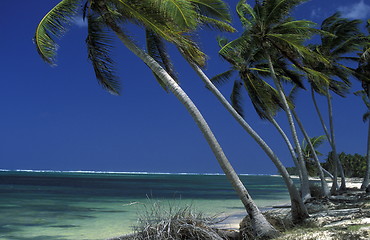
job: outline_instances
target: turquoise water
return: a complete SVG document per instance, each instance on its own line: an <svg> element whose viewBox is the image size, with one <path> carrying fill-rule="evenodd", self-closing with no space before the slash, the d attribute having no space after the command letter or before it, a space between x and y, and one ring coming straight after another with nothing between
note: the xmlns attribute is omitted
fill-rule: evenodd
<svg viewBox="0 0 370 240"><path fill-rule="evenodd" d="M0 240L72 240L83 239L90 240L105 239L131 232L139 213L143 210L144 206L154 201L161 202L165 206L171 202L176 205L192 205L195 209L210 215L222 213L229 215L240 213L244 211L241 204L224 175L178 174L155 174L67 172L0 171ZM281 177L261 175L241 175L241 179L245 184L253 198L259 207L264 208L287 202L289 197Z"/></svg>

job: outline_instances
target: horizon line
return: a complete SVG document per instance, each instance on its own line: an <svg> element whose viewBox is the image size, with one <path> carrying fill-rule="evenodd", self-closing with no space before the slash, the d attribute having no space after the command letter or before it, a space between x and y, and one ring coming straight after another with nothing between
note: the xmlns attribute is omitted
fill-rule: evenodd
<svg viewBox="0 0 370 240"><path fill-rule="evenodd" d="M159 172L137 171L112 171L90 170L57 170L39 169L33 170L35 169L0 169L0 172L27 172L44 173L42 172L49 173L88 173L115 174L132 174L143 175L147 174L170 175L226 175L223 173L207 173L185 172ZM251 173L253 174L247 173L240 173L242 174L237 174L239 175L246 176L251 175L272 176L279 176L281 175L275 174L267 174Z"/></svg>

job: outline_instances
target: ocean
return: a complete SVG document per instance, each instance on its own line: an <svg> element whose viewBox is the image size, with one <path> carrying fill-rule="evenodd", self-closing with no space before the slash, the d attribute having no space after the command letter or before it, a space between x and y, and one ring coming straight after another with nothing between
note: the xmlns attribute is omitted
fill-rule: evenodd
<svg viewBox="0 0 370 240"><path fill-rule="evenodd" d="M118 236L132 232L132 228L136 223L138 216L143 209L154 202L160 203L163 207L172 205L185 206L190 205L195 209L207 215L219 214L240 216L244 214L243 206L224 175L214 174L176 174L154 173L124 173L102 172L66 172L44 171L5 171L0 171L0 240L101 240ZM269 208L274 205L285 203L290 200L282 178L278 176L260 175L242 175L240 176L259 208Z"/></svg>

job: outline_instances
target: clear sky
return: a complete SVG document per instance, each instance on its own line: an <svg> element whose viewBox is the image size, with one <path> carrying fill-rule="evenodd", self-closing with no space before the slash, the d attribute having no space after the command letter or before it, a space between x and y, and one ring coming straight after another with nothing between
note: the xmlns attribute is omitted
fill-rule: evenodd
<svg viewBox="0 0 370 240"><path fill-rule="evenodd" d="M24 1L2 1L2 13L0 17L0 50L1 55L0 64L0 169L135 171L166 172L221 172L216 160L203 137L188 113L173 95L167 93L157 84L150 71L138 58L129 52L117 42L113 54L117 64L117 71L122 83L122 96L113 96L103 90L95 79L93 70L87 59L87 51L85 47L86 27L82 21L78 21L59 43L58 67L51 67L42 61L38 55L32 40L34 32L39 21L59 1L55 0ZM186 63L178 55L174 49L169 48L183 88L195 102L210 125L228 157L238 173L253 173L274 174L278 171L271 162L247 134L223 108ZM351 94L345 99L334 97L334 111L337 143L339 152L366 154L367 124L362 123L362 115L366 110L360 99ZM370 0L312 0L295 9L295 17L312 20L319 23L336 11L341 11L346 17L366 19L370 17ZM246 119L273 149L287 166L292 166L292 162L286 147L275 130L270 124L259 120L245 95ZM206 30L199 32L199 39L202 47L209 57L206 73L211 76L228 69L228 64L221 60L217 54L216 36L222 34ZM311 137L323 134L308 93L303 91L298 96L297 109ZM242 31L236 17L233 24L240 32L228 36L235 39ZM228 97L231 91L231 84L227 84L220 89ZM284 113L279 113L278 120L283 126L287 127ZM237 0L228 1L234 16ZM318 150L326 154L329 150L328 143ZM352 92L360 89L360 85L354 80ZM133 34L140 39L143 32L135 30ZM326 109L323 101L321 107Z"/></svg>

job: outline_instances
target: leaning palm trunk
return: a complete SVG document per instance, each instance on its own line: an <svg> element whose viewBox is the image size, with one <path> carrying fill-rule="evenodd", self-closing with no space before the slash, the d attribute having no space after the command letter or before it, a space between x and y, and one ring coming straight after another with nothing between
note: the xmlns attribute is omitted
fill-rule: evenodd
<svg viewBox="0 0 370 240"><path fill-rule="evenodd" d="M331 189L331 194L333 194L337 191L338 187L338 168L341 174L341 185L340 189L344 190L346 188L345 185L345 177L344 172L337 153L336 146L334 138L333 119L332 116L332 108L331 97L329 92L329 88L327 86L327 97L326 95L328 106L329 114L329 118L330 134L325 124L321 113L316 100L314 91L312 87L311 88L311 96L317 113L326 136L328 140L332 150L334 163L333 183Z"/></svg>
<svg viewBox="0 0 370 240"><path fill-rule="evenodd" d="M298 223L309 217L307 210L303 202L295 185L286 169L279 159L271 149L264 141L240 115L231 105L209 79L199 67L193 62L189 61L190 64L203 81L208 89L212 92L223 105L236 120L244 129L259 145L272 161L275 165L282 177L288 189L290 195L292 216L294 222Z"/></svg>
<svg viewBox="0 0 370 240"><path fill-rule="evenodd" d="M141 49L136 46L121 30L112 19L106 19L108 25L117 35L124 45L144 62L167 86L168 88L185 107L191 115L206 139L223 171L231 183L234 189L237 193L250 217L254 233L259 238L270 238L278 235L278 231L269 223L255 204L251 197L231 165L214 135L213 134L207 123L193 102L171 76L151 57Z"/></svg>
<svg viewBox="0 0 370 240"><path fill-rule="evenodd" d="M291 111L287 101L281 85L279 80L277 79L271 58L269 54L267 54L266 53L269 66L269 69L280 98L282 102L284 110L287 116L292 135L294 142L298 155L298 159L301 170L302 175L301 188L303 202L304 201L308 199L311 198L308 175L304 160L302 151L298 138Z"/></svg>
<svg viewBox="0 0 370 240"><path fill-rule="evenodd" d="M283 138L288 147L289 150L296 168L297 169L300 181L302 181L302 175L298 160L297 161L297 156L291 143L288 137L278 123L273 117L269 116L269 120L275 127Z"/></svg>
<svg viewBox="0 0 370 240"><path fill-rule="evenodd" d="M331 138L325 124L319 108L316 100L315 93L313 87L311 87L311 97L313 101L315 108L320 120L322 126L326 136L328 140L330 145L332 146L331 142ZM336 162L338 158L334 158L334 162L333 179L331 190L330 190L332 195L333 194L337 191L338 185L338 166L337 162Z"/></svg>
<svg viewBox="0 0 370 240"><path fill-rule="evenodd" d="M292 111L293 115L297 122L313 154L314 159L318 170L323 194L325 197L329 197L330 195L330 190L329 190L327 182L326 182L322 166L321 165L317 155L314 147L305 129L296 112L293 108Z"/></svg>
<svg viewBox="0 0 370 240"><path fill-rule="evenodd" d="M335 160L338 166L341 176L341 183L340 190L344 190L346 189L345 176L343 168L341 163L338 157L335 140L334 130L333 117L332 98L329 91L329 87L327 86L326 92L327 96L326 96L328 104L329 116L329 120L331 145L334 155Z"/></svg>
<svg viewBox="0 0 370 240"><path fill-rule="evenodd" d="M366 170L365 175L363 181L361 185L361 189L366 189L369 184L370 172L370 121L369 121L368 138L367 153L366 160L367 158Z"/></svg>
<svg viewBox="0 0 370 240"><path fill-rule="evenodd" d="M369 120L368 134L367 151L366 160L367 158L366 170L365 175L363 181L361 185L361 189L366 189L369 184L370 180L370 122ZM367 86L367 97L369 100L370 96L370 84L366 84ZM370 109L367 110L370 111Z"/></svg>
<svg viewBox="0 0 370 240"><path fill-rule="evenodd" d="M367 153L366 160L367 158L366 170L365 175L363 181L361 185L361 189L366 189L369 184L370 172L370 121L369 121L368 138Z"/></svg>
<svg viewBox="0 0 370 240"><path fill-rule="evenodd" d="M334 178L334 176L328 171L324 168L322 168L322 170L325 176L326 175L329 177L333 180Z"/></svg>

